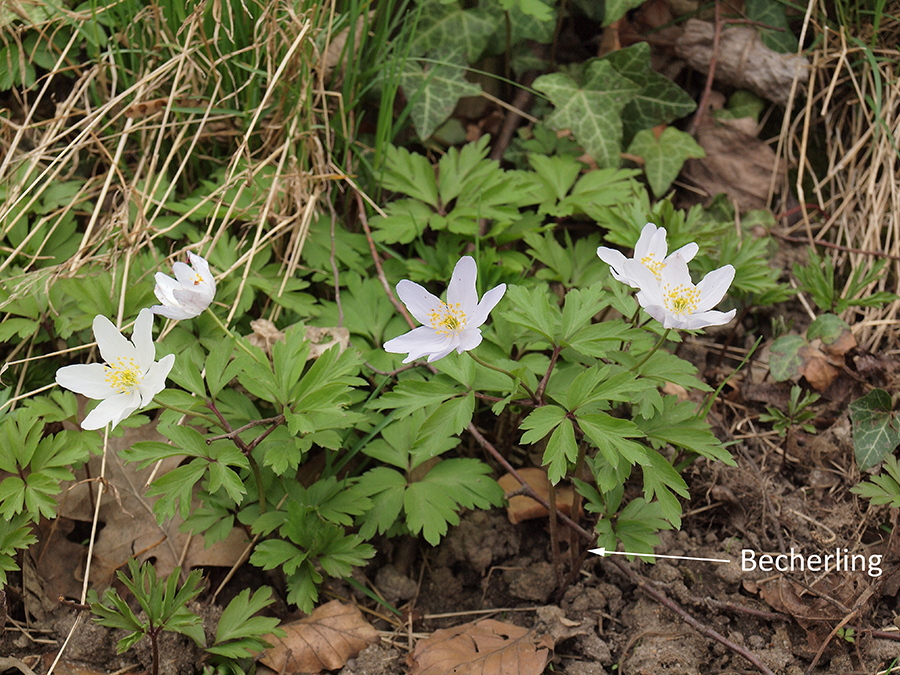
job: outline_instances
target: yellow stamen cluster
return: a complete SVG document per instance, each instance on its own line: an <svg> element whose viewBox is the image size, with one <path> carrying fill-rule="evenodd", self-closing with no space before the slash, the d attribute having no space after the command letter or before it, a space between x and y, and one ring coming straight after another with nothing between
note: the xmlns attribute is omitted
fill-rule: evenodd
<svg viewBox="0 0 900 675"><path fill-rule="evenodd" d="M438 334L443 336L455 334L465 329L467 318L465 313L460 308L460 303L456 303L450 304L440 303L439 306L431 310L428 314L430 325Z"/></svg>
<svg viewBox="0 0 900 675"><path fill-rule="evenodd" d="M664 261L656 259L656 255L652 253L641 258L640 262L652 272L657 279L661 279L661 272L666 265Z"/></svg>
<svg viewBox="0 0 900 675"><path fill-rule="evenodd" d="M143 376L137 363L133 358L119 357L110 364L105 366L106 373L104 379L110 387L114 389L119 393L130 393L141 383Z"/></svg>
<svg viewBox="0 0 900 675"><path fill-rule="evenodd" d="M204 283L204 280L200 273L195 273L192 279L193 283L194 286Z"/></svg>
<svg viewBox="0 0 900 675"><path fill-rule="evenodd" d="M663 294L666 307L671 313L682 315L688 315L696 313L700 297L700 292L699 288L682 285L673 287L667 286Z"/></svg>

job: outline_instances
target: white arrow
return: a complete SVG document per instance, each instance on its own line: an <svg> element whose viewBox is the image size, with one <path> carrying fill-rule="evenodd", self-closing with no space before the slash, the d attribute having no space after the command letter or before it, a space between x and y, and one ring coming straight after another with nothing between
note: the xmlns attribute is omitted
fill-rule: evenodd
<svg viewBox="0 0 900 675"><path fill-rule="evenodd" d="M602 557L609 555L628 555L642 557L664 558L671 559L714 562L723 563L731 563L730 559L722 559L682 556L655 554L629 552L611 551L603 548L590 549L589 552Z"/></svg>

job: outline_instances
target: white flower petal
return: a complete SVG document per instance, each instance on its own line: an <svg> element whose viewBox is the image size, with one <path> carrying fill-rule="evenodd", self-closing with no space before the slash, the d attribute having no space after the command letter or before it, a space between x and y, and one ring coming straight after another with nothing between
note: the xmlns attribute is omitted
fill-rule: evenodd
<svg viewBox="0 0 900 675"><path fill-rule="evenodd" d="M183 287L177 281L166 275L161 272L157 272L154 276L156 283L154 292L159 301L166 305L170 305L175 304L174 291Z"/></svg>
<svg viewBox="0 0 900 675"><path fill-rule="evenodd" d="M201 285L209 287L214 296L216 286L215 279L210 270L208 262L202 257L192 252L187 252L192 266L197 274L201 279Z"/></svg>
<svg viewBox="0 0 900 675"><path fill-rule="evenodd" d="M407 280L402 280L396 285L397 294L406 306L414 318L423 324L430 325L430 314L438 309L442 303L439 299L422 286L414 282Z"/></svg>
<svg viewBox="0 0 900 675"><path fill-rule="evenodd" d="M174 305L155 305L150 308L153 313L170 319L179 320L194 318L197 315L186 311L183 309Z"/></svg>
<svg viewBox="0 0 900 675"><path fill-rule="evenodd" d="M433 329L423 326L385 342L384 347L385 351L392 353L409 353L402 363L408 363L424 356L444 351L444 355L453 350L453 336L439 336Z"/></svg>
<svg viewBox="0 0 900 675"><path fill-rule="evenodd" d="M173 264L173 272L179 284L184 287L189 287L194 285L195 272L188 264L180 261L178 261Z"/></svg>
<svg viewBox="0 0 900 675"><path fill-rule="evenodd" d="M170 354L163 357L159 362L153 363L144 375L144 377L138 388L141 396L141 407L148 405L156 395L162 391L165 387L165 382L174 364L175 358L175 354Z"/></svg>
<svg viewBox="0 0 900 675"><path fill-rule="evenodd" d="M677 254L679 255L687 262L691 261L696 255L699 250L699 246L695 243L691 242L673 252L673 256Z"/></svg>
<svg viewBox="0 0 900 675"><path fill-rule="evenodd" d="M99 350L104 361L110 363L121 357L128 358L135 358L135 350L133 344L127 340L109 319L102 315L97 315L93 322L93 331Z"/></svg>
<svg viewBox="0 0 900 675"><path fill-rule="evenodd" d="M142 373L144 373L153 365L155 358L155 347L152 335L153 313L149 308L145 308L140 311L134 325L132 336L132 343L134 344L136 355L136 359Z"/></svg>
<svg viewBox="0 0 900 675"><path fill-rule="evenodd" d="M113 428L126 417L136 410L140 403L140 394L136 391L128 394L119 394L105 399L87 415L81 425L83 429L89 430L100 429L111 422Z"/></svg>
<svg viewBox="0 0 900 675"><path fill-rule="evenodd" d="M660 229L663 251L662 249L663 257L665 257L666 244L665 240L666 232L664 228L657 228L655 224L651 223L646 223L642 230L640 235L634 246L634 253L633 258L639 260L651 253L659 253Z"/></svg>
<svg viewBox="0 0 900 675"><path fill-rule="evenodd" d="M476 328L482 325L487 319L489 314L504 296L506 288L506 284L501 284L496 287L486 292L471 314L468 318L467 327L469 329Z"/></svg>
<svg viewBox="0 0 900 675"><path fill-rule="evenodd" d="M475 260L470 256L464 256L456 263L447 291L447 304L452 305L459 304L460 309L468 316L474 312L478 302L476 286L477 268Z"/></svg>
<svg viewBox="0 0 900 675"><path fill-rule="evenodd" d="M662 270L660 284L664 289L666 286L673 287L683 286L688 287L693 287L693 283L691 279L686 260L681 255L676 253L669 257L666 262L665 266Z"/></svg>
<svg viewBox="0 0 900 675"><path fill-rule="evenodd" d="M737 310L733 309L726 312L712 310L691 315L684 321L685 325L681 328L692 330L700 329L705 327L723 325L729 323L735 316Z"/></svg>
<svg viewBox="0 0 900 675"><path fill-rule="evenodd" d="M106 382L106 367L102 364L94 363L92 364L79 364L61 367L57 370L55 378L58 385L92 399L105 399L118 393Z"/></svg>
<svg viewBox="0 0 900 675"><path fill-rule="evenodd" d="M477 328L463 331L458 335L459 343L455 348L458 353L462 353L476 348L482 341L482 334L480 329Z"/></svg>
<svg viewBox="0 0 900 675"><path fill-rule="evenodd" d="M722 299L733 281L735 274L735 268L731 265L726 265L711 272L704 277L697 286L700 293L700 299L698 305L697 311L700 312L710 309L719 303Z"/></svg>
<svg viewBox="0 0 900 675"><path fill-rule="evenodd" d="M210 302L200 291L191 290L182 287L174 291L174 295L179 309L190 318L198 316L209 306Z"/></svg>

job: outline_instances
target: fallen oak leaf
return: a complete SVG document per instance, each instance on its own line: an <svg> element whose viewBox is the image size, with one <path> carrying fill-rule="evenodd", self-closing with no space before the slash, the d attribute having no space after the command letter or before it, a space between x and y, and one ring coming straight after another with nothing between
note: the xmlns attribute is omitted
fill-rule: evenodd
<svg viewBox="0 0 900 675"><path fill-rule="evenodd" d="M287 635L283 639L269 634L263 639L274 646L261 653L259 661L277 672L312 674L342 668L350 658L354 658L369 645L379 640L378 631L365 620L357 607L333 600L313 610L309 617L279 626Z"/></svg>
<svg viewBox="0 0 900 675"><path fill-rule="evenodd" d="M440 629L429 637L418 642L413 653L408 656L407 661L411 668L411 675L541 675L550 659L553 640L547 635L538 638L535 632L522 627L491 619L487 619L448 629Z"/></svg>

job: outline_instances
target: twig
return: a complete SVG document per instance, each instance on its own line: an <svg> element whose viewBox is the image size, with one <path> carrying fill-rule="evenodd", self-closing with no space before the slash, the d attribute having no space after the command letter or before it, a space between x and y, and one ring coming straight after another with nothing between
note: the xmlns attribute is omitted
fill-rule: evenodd
<svg viewBox="0 0 900 675"><path fill-rule="evenodd" d="M228 439L232 439L241 433L256 426L267 424L279 424L284 421L284 414L273 417L258 420L254 420L236 429L231 430L226 433L211 437L205 440L208 445L217 440Z"/></svg>
<svg viewBox="0 0 900 675"><path fill-rule="evenodd" d="M699 102L697 111L690 124L688 130L693 136L696 132L700 124L708 112L707 110L715 76L721 29L722 25L720 11L720 5L719 0L714 0L714 28L712 50L707 77L703 92Z"/></svg>
<svg viewBox="0 0 900 675"><path fill-rule="evenodd" d="M713 629L702 623L684 610L675 602L658 589L647 579L624 564L616 560L609 560L614 566L643 592L668 609L701 634L722 644L749 662L766 675L775 675L775 673L750 651L730 640Z"/></svg>
<svg viewBox="0 0 900 675"><path fill-rule="evenodd" d="M390 301L406 320L410 327L414 327L415 325L405 306L396 298L387 280L374 242L365 211L365 207L360 192L356 189L355 194L358 206L360 221L364 229L372 258L376 267L377 275Z"/></svg>

